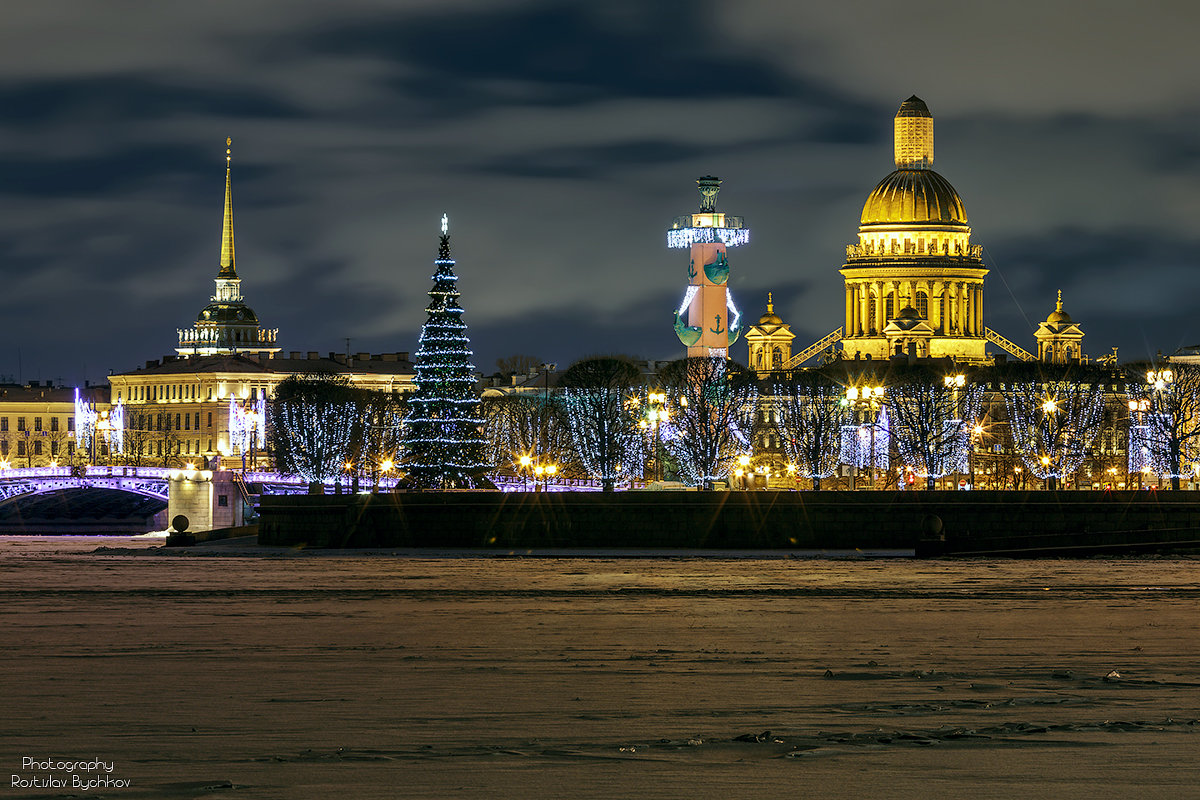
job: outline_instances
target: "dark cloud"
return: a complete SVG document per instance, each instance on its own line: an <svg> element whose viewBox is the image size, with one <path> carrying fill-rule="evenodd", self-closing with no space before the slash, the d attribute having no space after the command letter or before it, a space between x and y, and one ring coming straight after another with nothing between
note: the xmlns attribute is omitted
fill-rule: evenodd
<svg viewBox="0 0 1200 800"><path fill-rule="evenodd" d="M166 353L211 294L219 243L224 137L233 135L239 269L247 299L288 350L374 350L416 350L441 212L450 211L467 315L482 369L516 351L564 362L588 353L623 351L654 358L679 355L669 316L683 289L684 255L666 250L662 232L673 217L695 206L694 177L714 173L726 179L721 206L750 220L752 244L736 252L731 287L748 318L759 315L768 289L802 347L843 323L840 267L866 195L891 168L891 115L908 93L924 96L937 118L937 169L959 189L993 270L988 286L988 324L1030 348L1029 324L1045 317L1059 286L1097 353L1114 344L1140 353L1200 339L1187 299L1195 293L1199 101L1192 83L1191 5L1100 15L1078 30L1078 7L1056 0L991 7L865 3L782 6L775 2L569 4L480 0L345 0L337 5L250 0L237 4L150 4L134 24L94 2L74 3L69 14L33 3L7 14L0 91L0 373L15 372L18 346L26 376L92 378Z"/></svg>

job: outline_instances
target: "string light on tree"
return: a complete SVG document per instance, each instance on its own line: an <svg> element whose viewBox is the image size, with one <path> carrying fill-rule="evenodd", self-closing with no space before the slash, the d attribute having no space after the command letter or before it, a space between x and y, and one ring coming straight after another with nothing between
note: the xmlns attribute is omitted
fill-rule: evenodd
<svg viewBox="0 0 1200 800"><path fill-rule="evenodd" d="M442 214L439 249L427 313L414 363L416 389L409 401L409 413L405 420L405 466L411 483L430 488L466 488L486 485L485 472L483 424L466 324L463 320L448 230L448 215Z"/></svg>

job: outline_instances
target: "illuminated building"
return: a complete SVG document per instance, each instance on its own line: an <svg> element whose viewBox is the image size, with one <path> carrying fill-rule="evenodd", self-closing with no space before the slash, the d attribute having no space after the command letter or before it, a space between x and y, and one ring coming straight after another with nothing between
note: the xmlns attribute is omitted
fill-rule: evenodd
<svg viewBox="0 0 1200 800"><path fill-rule="evenodd" d="M220 266L215 282L216 290L209 303L200 313L194 327L178 330L177 352L183 356L206 356L237 353L269 356L280 350L276 345L277 329L261 329L255 312L244 303L240 288L241 281L237 274L234 242L230 156L231 139L227 139L226 162L227 160Z"/></svg>
<svg viewBox="0 0 1200 800"><path fill-rule="evenodd" d="M200 457L252 455L255 462L264 462L265 407L278 384L292 375L329 374L346 378L352 387L392 393L411 393L415 372L406 352L378 354L360 353L351 355L290 352L287 357L250 355L172 356L146 362L145 366L130 372L110 376L112 405L123 404L125 417L124 462L134 465L175 466Z"/></svg>
<svg viewBox="0 0 1200 800"><path fill-rule="evenodd" d="M774 313L772 293L768 293L767 311L759 319L757 324L749 327L745 336L748 347L748 366L762 377L777 369L781 369L791 358L792 342L795 336L787 325Z"/></svg>
<svg viewBox="0 0 1200 800"><path fill-rule="evenodd" d="M885 177L869 195L861 213L858 243L846 246L847 260L841 271L845 281L845 320L842 344L844 353L878 359L900 354L922 357L952 357L963 363L987 362L983 307L985 268L981 260L982 246L970 243L971 230L962 200L948 181L931 168L934 160L933 119L925 103L914 95L902 103L894 119L894 158L896 170Z"/></svg>
<svg viewBox="0 0 1200 800"><path fill-rule="evenodd" d="M80 453L76 439L76 390L70 387L54 386L49 382L34 381L26 385L0 383L0 468L44 467L53 464L69 465L85 460L87 453ZM86 401L101 414L108 414L108 386L80 389ZM107 454L108 442L100 442L101 454Z"/></svg>
<svg viewBox="0 0 1200 800"><path fill-rule="evenodd" d="M1079 362L1083 359L1082 344L1084 333L1080 328L1063 309L1062 293L1059 289L1055 310L1039 326L1034 335L1037 341L1037 360L1044 362L1065 364Z"/></svg>
<svg viewBox="0 0 1200 800"><path fill-rule="evenodd" d="M686 347L688 356L725 356L741 334L740 314L733 303L727 284L730 269L726 249L748 243L749 233L742 218L716 211L716 202L721 180L709 175L696 180L702 197L699 212L676 217L667 233L668 247L674 249L688 248L690 252L687 289L683 300L675 313L674 326L677 336Z"/></svg>

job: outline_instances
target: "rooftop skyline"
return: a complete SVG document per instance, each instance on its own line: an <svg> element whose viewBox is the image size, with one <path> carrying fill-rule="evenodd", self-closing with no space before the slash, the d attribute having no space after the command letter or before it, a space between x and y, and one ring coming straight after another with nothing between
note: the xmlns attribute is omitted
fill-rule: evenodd
<svg viewBox="0 0 1200 800"><path fill-rule="evenodd" d="M30 379L95 380L169 353L209 298L220 263L225 137L233 137L233 185L239 273L246 302L289 350L385 352L416 350L443 211L449 213L465 314L480 370L491 373L498 357L525 352L562 364L591 353L626 352L656 359L682 356L670 319L686 281L686 257L664 247L670 219L697 208L696 176L721 176L720 208L744 216L754 238L731 255L733 298L751 321L763 313L768 290L801 348L841 324L844 247L854 241L863 201L892 165L892 118L901 100L917 93L937 118L937 167L960 193L988 269L986 324L1029 350L1061 287L1065 308L1086 332L1085 352L1132 360L1200 341L1191 303L1197 288L1200 97L1192 79L1195 8L1179 1L1130 11L1118 3L1082 18L1073 4L1019 2L992 8L916 2L780 10L774 3L618 3L599 8L544 2L408 2L401 8L371 0L305 7L266 0L186 6L146 4L133 19L84 2L22 7L8 16L0 88L0 268L3 272L0 372Z"/></svg>

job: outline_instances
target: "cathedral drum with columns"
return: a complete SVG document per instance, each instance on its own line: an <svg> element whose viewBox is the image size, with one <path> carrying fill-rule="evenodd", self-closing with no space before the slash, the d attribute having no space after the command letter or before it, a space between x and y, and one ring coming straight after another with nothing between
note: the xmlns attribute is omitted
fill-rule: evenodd
<svg viewBox="0 0 1200 800"><path fill-rule="evenodd" d="M857 243L847 246L847 260L841 272L845 280L845 322L842 345L845 356L879 359L901 354L922 357L951 357L963 363L987 363L983 302L984 277L988 273L981 260L982 246L971 244L968 220L962 200L950 183L933 169L933 117L924 102L914 95L902 103L894 121L896 170L885 177L868 197L862 212Z"/></svg>

